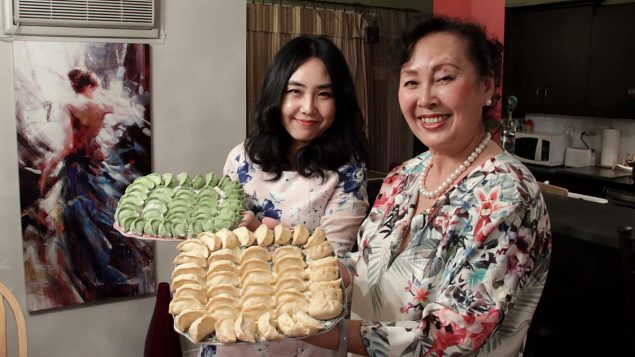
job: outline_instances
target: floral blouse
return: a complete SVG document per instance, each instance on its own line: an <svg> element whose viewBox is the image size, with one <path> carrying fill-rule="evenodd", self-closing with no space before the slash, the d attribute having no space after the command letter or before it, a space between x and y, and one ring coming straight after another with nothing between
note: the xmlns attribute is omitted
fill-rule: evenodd
<svg viewBox="0 0 635 357"><path fill-rule="evenodd" d="M350 252L360 225L366 215L368 207L368 199L366 189L367 170L365 165L360 163L342 165L337 172L327 170L324 181L318 177L305 178L294 171L283 171L282 176L276 181L269 180L273 175L262 171L259 166L250 162L244 150L244 145L240 144L229 153L223 173L239 181L248 197L246 201L246 208L254 212L257 218L270 217L290 226L302 223L311 231L320 225L325 230L327 237L333 244L335 252L340 256Z"/></svg>
<svg viewBox="0 0 635 357"><path fill-rule="evenodd" d="M352 290L352 319L362 320L361 333L370 356L408 356L477 355L512 356L522 352L525 336L546 281L551 249L550 223L542 196L534 178L528 170L510 154L504 152L482 164L463 179L428 209L418 215L414 214L418 198L418 180L424 163L431 157L425 152L395 168L386 179L368 217L363 223L358 236L359 252L352 253L348 261L354 275ZM409 244L398 254L400 243L407 233L410 238Z"/></svg>

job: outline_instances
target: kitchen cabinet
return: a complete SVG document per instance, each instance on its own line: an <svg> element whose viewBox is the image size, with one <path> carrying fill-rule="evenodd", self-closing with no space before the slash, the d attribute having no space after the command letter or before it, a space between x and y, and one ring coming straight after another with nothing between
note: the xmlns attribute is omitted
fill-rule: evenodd
<svg viewBox="0 0 635 357"><path fill-rule="evenodd" d="M626 95L629 89L635 87L633 63L635 63L634 49L635 27L632 20L635 15L635 4L600 6L582 3L510 8L506 10L503 96L516 95L519 99L517 113L533 112L538 113L629 118L635 118L635 93L631 96Z"/></svg>
<svg viewBox="0 0 635 357"><path fill-rule="evenodd" d="M624 5L602 6L596 8L593 18L593 29L591 41L591 53L589 79L589 106L594 115L635 118L635 4L628 4Z"/></svg>

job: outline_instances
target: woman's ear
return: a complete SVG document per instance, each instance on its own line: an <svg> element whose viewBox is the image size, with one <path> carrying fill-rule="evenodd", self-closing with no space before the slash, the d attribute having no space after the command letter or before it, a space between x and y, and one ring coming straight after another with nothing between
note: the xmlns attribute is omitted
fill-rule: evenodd
<svg viewBox="0 0 635 357"><path fill-rule="evenodd" d="M483 80L484 87L484 92L485 100L490 99L493 97L495 89L495 81L493 76L486 76Z"/></svg>

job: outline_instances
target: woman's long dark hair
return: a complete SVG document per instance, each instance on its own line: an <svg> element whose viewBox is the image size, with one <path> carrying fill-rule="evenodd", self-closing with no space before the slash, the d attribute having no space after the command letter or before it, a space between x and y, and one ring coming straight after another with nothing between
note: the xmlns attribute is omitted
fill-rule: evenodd
<svg viewBox="0 0 635 357"><path fill-rule="evenodd" d="M305 177L317 175L324 179L326 170L336 170L342 165L352 161L366 163L368 151L364 120L358 104L352 77L345 59L340 51L331 41L324 37L299 36L284 45L274 57L269 67L261 89L261 95L255 109L255 125L249 134L245 144L245 150L251 161L259 165L263 171L275 174L274 180L280 178L283 170L293 170ZM320 59L324 64L330 76L336 108L335 119L330 127L308 144L300 148L290 160L288 154L293 140L282 124L281 102L291 76L300 66L313 57Z"/></svg>

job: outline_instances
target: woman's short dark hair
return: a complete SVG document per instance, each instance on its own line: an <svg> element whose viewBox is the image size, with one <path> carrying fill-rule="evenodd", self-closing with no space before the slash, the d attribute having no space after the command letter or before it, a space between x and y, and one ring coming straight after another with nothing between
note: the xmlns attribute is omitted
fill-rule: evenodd
<svg viewBox="0 0 635 357"><path fill-rule="evenodd" d="M254 113L255 124L248 136L245 145L246 152L250 159L261 167L263 171L275 174L274 180L278 179L284 170L293 170L305 177L316 175L325 178L325 170L336 170L344 164L351 162L366 162L368 149L363 116L359 107L351 74L345 59L339 49L326 37L299 36L286 43L276 54L268 68L266 76L261 88L261 94ZM287 155L291 147L292 138L282 124L281 102L291 76L300 66L313 57L320 59L324 64L330 76L336 108L335 118L330 127L308 144L300 148L291 160Z"/></svg>
<svg viewBox="0 0 635 357"><path fill-rule="evenodd" d="M99 83L97 81L91 73L87 71L82 71L81 69L75 68L68 72L68 77L71 83L72 88L76 93L80 93L86 86L96 87Z"/></svg>
<svg viewBox="0 0 635 357"><path fill-rule="evenodd" d="M430 34L442 32L456 35L465 41L468 57L482 77L490 76L494 78L495 89L501 86L502 58L503 45L496 39L489 39L483 26L479 24L442 16L431 16L433 17L417 18L392 46L393 62L393 69L399 71L403 65L411 59L415 45L422 38ZM494 103L487 108L492 109L499 98L497 93L492 99Z"/></svg>

